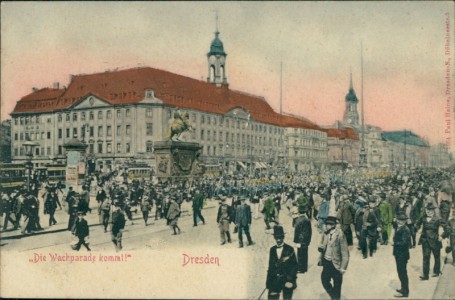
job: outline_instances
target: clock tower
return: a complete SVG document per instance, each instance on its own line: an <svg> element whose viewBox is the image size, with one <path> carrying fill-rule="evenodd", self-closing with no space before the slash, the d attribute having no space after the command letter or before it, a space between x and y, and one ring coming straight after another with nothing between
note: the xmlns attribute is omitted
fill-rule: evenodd
<svg viewBox="0 0 455 300"><path fill-rule="evenodd" d="M359 114L357 110L358 99L355 92L353 88L352 78L352 74L351 72L350 79L350 85L348 93L345 98L345 103L346 103L344 115L343 119L343 123L345 126L352 127L358 127L359 125Z"/></svg>

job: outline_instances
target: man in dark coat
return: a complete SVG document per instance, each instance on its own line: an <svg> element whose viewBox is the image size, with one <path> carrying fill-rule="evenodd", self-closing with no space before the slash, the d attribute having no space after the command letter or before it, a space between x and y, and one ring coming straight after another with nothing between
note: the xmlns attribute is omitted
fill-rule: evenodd
<svg viewBox="0 0 455 300"><path fill-rule="evenodd" d="M244 230L247 237L248 242L248 246L252 245L254 244L251 238L249 230L249 227L251 223L251 210L250 206L245 203L246 198L242 198L241 200L242 204L236 208L235 224L237 225L238 229L239 247L242 248L243 246L243 232Z"/></svg>
<svg viewBox="0 0 455 300"><path fill-rule="evenodd" d="M425 212L425 216L419 220L416 225L416 231L422 227L422 232L418 244L422 245L423 257L423 275L419 277L422 280L429 280L429 274L430 258L432 252L435 260L432 277L438 277L440 274L440 250L442 246L442 237L438 234L440 223L440 219L435 213L436 206L431 202L426 206Z"/></svg>
<svg viewBox="0 0 455 300"><path fill-rule="evenodd" d="M78 199L77 193L75 192L71 186L70 185L65 201L67 202L68 208L69 219L68 222L67 230L72 231L74 223L77 217Z"/></svg>
<svg viewBox="0 0 455 300"><path fill-rule="evenodd" d="M307 215L308 211L312 208L308 206L300 206L299 209L299 217L296 219L294 235L294 243L299 245L297 252L298 260L298 272L303 273L307 272L308 266L308 248L311 241L312 231L311 222Z"/></svg>
<svg viewBox="0 0 455 300"><path fill-rule="evenodd" d="M397 228L393 240L393 254L395 258L398 275L401 283L401 288L396 290L398 293L393 296L398 298L403 297L408 297L409 293L409 283L407 271L407 264L410 257L409 249L412 247L411 234L409 227L407 225L407 217L404 213L396 217L397 224Z"/></svg>
<svg viewBox="0 0 455 300"><path fill-rule="evenodd" d="M267 274L266 287L268 290L268 299L279 299L281 291L283 294L283 299L292 299L293 291L297 286L296 284L297 272L297 261L293 247L284 243L284 231L282 226L276 225L274 228L274 237L276 241L276 245L270 248L268 269Z"/></svg>
<svg viewBox="0 0 455 300"><path fill-rule="evenodd" d="M197 226L197 219L199 216L199 218L205 225L205 220L201 213L203 207L203 203L204 199L203 194L198 190L196 190L195 193L193 200L192 206L193 212L193 227Z"/></svg>
<svg viewBox="0 0 455 300"><path fill-rule="evenodd" d="M84 218L85 212L77 212L78 218L75 222L73 234L78 238L78 242L73 249L79 251L82 245L84 245L88 251L92 251L91 250L85 238L89 236L89 227L87 222Z"/></svg>
<svg viewBox="0 0 455 300"><path fill-rule="evenodd" d="M376 212L375 207L376 201L370 198L369 205L364 207L364 212L362 218L362 226L360 236L360 246L363 254L363 258L367 258L368 251L369 249L370 258L376 250L378 234L377 230L381 227L381 223L378 217L378 213Z"/></svg>
<svg viewBox="0 0 455 300"><path fill-rule="evenodd" d="M121 210L118 202L114 202L114 208L112 214L112 226L111 239L114 244L115 244L117 252L118 250L119 252L122 248L122 236L126 221L124 213Z"/></svg>
<svg viewBox="0 0 455 300"><path fill-rule="evenodd" d="M338 211L338 218L340 221L341 228L343 231L347 240L348 246L352 246L353 244L353 235L351 227L353 227L356 212L354 207L351 202L347 196L342 196L344 197L344 201L340 204L340 207Z"/></svg>

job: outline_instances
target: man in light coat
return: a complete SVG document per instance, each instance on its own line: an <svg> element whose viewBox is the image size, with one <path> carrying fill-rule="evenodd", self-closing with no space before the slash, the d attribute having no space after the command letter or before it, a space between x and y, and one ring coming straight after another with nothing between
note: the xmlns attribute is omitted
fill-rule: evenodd
<svg viewBox="0 0 455 300"><path fill-rule="evenodd" d="M340 299L341 295L341 290L343 278L343 274L346 272L349 261L349 251L347 242L342 230L336 227L337 220L336 217L330 216L326 218L324 228L324 233L321 240L321 244L317 247L321 254L320 259L320 264L323 268L321 275L321 281L324 288L331 298L332 299ZM331 282L333 279L333 285Z"/></svg>

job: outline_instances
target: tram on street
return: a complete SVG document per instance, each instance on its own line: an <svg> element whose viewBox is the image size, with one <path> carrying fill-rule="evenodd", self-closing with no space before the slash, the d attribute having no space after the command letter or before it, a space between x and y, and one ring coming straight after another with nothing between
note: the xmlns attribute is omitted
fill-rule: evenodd
<svg viewBox="0 0 455 300"><path fill-rule="evenodd" d="M0 187L2 191L23 186L25 183L26 179L25 164L1 163L0 166Z"/></svg>
<svg viewBox="0 0 455 300"><path fill-rule="evenodd" d="M66 177L66 166L62 164L48 164L47 166L46 164L47 172L47 176L48 182L53 184L59 182L59 181L64 182Z"/></svg>
<svg viewBox="0 0 455 300"><path fill-rule="evenodd" d="M125 182L126 180L130 182L134 180L139 180L141 179L146 181L150 181L153 177L154 173L153 169L148 165L145 163L130 163L123 165L120 169L120 171L117 177L117 181L121 181Z"/></svg>

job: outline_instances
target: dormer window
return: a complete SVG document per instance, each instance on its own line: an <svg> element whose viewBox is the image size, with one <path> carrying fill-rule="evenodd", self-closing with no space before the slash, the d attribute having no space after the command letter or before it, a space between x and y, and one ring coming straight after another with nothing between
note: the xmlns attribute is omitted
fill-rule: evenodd
<svg viewBox="0 0 455 300"><path fill-rule="evenodd" d="M154 98L154 91L151 89L147 89L146 92L146 98Z"/></svg>

